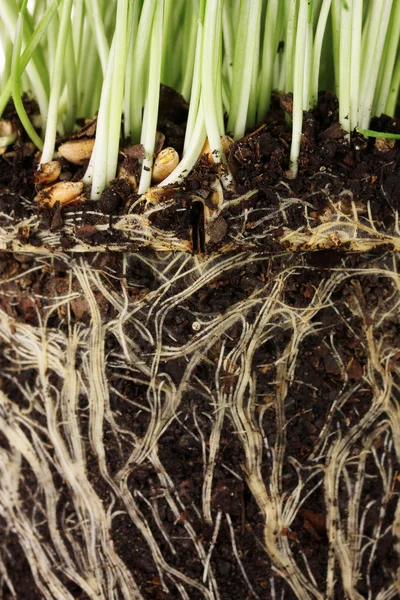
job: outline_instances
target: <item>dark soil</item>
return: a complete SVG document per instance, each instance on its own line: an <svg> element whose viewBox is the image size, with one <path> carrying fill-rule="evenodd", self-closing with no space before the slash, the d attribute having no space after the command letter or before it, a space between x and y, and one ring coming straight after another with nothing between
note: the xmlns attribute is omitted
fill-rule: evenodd
<svg viewBox="0 0 400 600"><path fill-rule="evenodd" d="M330 247L295 247L280 240L285 230L307 229L310 217L317 226L333 203L340 200L342 212L350 216L354 203L363 219L371 216L378 230L395 237L396 215L400 208L400 142L383 148L355 133L348 143L338 125L336 98L322 93L317 110L305 117L298 179L287 179L291 133L278 102L266 123L229 148L228 159L239 195L257 189L252 197L222 214L215 229L205 231L203 204L194 199L200 195L207 206L217 169L203 157L180 186L164 193L165 210L152 213L151 226L191 245L194 255L223 257L238 256L238 262L191 293L180 305L166 314L161 333L163 345L183 346L193 338L197 321L203 325L254 295L268 298L279 274L287 271L281 298L287 306L306 310L316 290L334 281L330 302L313 315L313 330L298 346L294 373L284 401L286 446L282 478L289 498L297 486L296 463L304 477L315 465L319 435L330 418L333 431L347 432L369 411L372 392L365 379L368 360L362 320L355 307L355 297L367 316L376 322L393 303L394 285L389 273L399 266L397 253L387 243L360 254L334 238ZM35 153L22 134L0 161L0 229L20 222L15 242L4 242L0 256L0 308L16 321L38 327L47 314L46 326L64 333L72 326L90 328L91 312L72 267L84 259L98 273L109 293L128 294L129 301L148 297L162 285L153 266L163 259L147 244L114 227L133 205L139 216L146 210L124 180L115 180L98 201L39 212L34 200ZM178 521L163 496L158 472L148 459L129 474L128 487L138 493L137 502L167 563L200 583L204 569L184 526L189 523L208 552L214 529L201 515L204 468L200 429L208 445L215 408L210 399L216 394L215 372L222 340L218 339L192 373L193 388L185 390L178 412L158 440L158 456L185 505ZM244 451L231 418L224 418L214 472L211 506L214 520L221 511L221 526L211 562L222 600L242 600L253 597L233 551L229 515L240 560L258 599L297 598L283 575L274 570L263 544L264 518L246 482ZM285 535L297 563L304 572L304 554L320 591L324 593L329 547L325 496L321 484L308 496ZM271 478L272 450L280 433L271 399L277 376L275 363L292 337L284 322L277 321L254 355L252 364L257 390L257 416L267 407L262 423L269 446L263 456L262 475L266 482ZM168 582L169 593L165 592L150 550L121 503L117 505L111 534L116 552L131 570L144 599L182 598L176 587ZM111 409L120 428L141 438L148 428L149 416L126 399L147 406L147 385L130 380L131 367L121 368L121 348L109 332L105 340ZM368 551L360 567L362 574L357 588L362 597L376 598L380 590L390 585L399 566L391 531L400 483L398 474L385 508L380 538L366 582ZM18 600L42 599L17 535L0 516L0 556L10 576ZM166 141L181 153L187 108L171 90L163 89L159 128ZM364 535L372 536L379 519L383 493L379 470L371 455L367 462L368 479L361 496L361 513L370 501L376 504L367 514ZM35 373L25 369L17 387L9 375L14 353L4 343L0 358L0 383L4 392L24 409L28 406L20 388L34 384ZM113 494L101 475L89 442L88 421L82 405L81 426L86 445L89 479L107 509ZM128 434L121 449L108 423L104 430L107 466L112 477L124 466L133 448ZM400 347L400 323L396 310L373 333L390 348ZM188 360L163 357L162 370L177 387L182 380ZM26 514L31 518L37 483L28 470L20 488ZM117 318L117 310L98 289L94 291L103 324ZM129 323L127 331L147 362L155 348ZM227 352L238 345L242 331L237 322L222 336ZM371 129L400 133L400 121L383 117L372 122ZM155 497L164 531L174 541L175 555L155 523L149 501ZM73 291L68 322L64 307L49 313L50 299L60 298ZM155 340L157 333L148 302L138 315ZM121 154L121 164L137 175L139 160L131 149ZM330 410L346 384L355 391L332 417ZM396 475L400 469L393 444L381 454ZM69 501L67 485L60 480L59 512L68 511ZM79 180L83 169L63 162L64 178ZM344 484L339 491L339 505L345 519L349 501ZM167 298L191 285L190 275L175 283ZM235 375L226 370L219 383L227 389L236 385ZM74 599L86 600L84 592L66 580L65 584ZM259 305L244 313L249 324L257 321ZM43 543L52 546L46 522L41 529ZM186 587L190 600L205 597L197 589ZM400 353L390 358L392 374L399 368ZM320 472L306 486L302 496L323 478ZM377 454L384 446L385 433L373 442ZM334 597L344 597L339 571ZM352 455L357 457L363 445L359 439L352 448ZM14 598L3 581L1 598ZM242 265L240 257L252 252L255 259ZM304 203L289 203L283 212L282 203L295 197ZM348 477L356 477L356 466L348 465ZM36 410L37 423L46 424L45 416ZM62 382L55 375L52 384L58 390ZM8 448L6 438L0 436L0 448ZM349 274L338 281L338 268ZM7 118L15 118L10 107Z"/></svg>
<svg viewBox="0 0 400 600"><path fill-rule="evenodd" d="M148 217L155 237L160 240L160 233L168 231L194 252L224 251L233 248L276 252L280 246L293 248L289 242L279 242L287 230L302 230L317 226L328 219L331 212L340 209L342 216L351 216L354 206L360 220L369 226L371 217L377 230L390 235L396 225L396 214L400 206L400 143L391 141L388 146L354 133L349 144L337 122L338 111L336 98L328 94L321 94L317 109L305 116L298 176L294 181L288 179L291 130L284 117L284 111L277 105L264 125L229 147L228 162L235 179L237 194L255 191L251 198L227 209L205 229L203 218L203 204L209 207L213 183L217 176L217 168L204 156L180 185L163 189L163 195L157 199L163 210L147 213L148 206L132 192L126 179L114 180L98 202L89 201L60 207L58 203L51 209L40 213L34 200L35 190L33 175L37 165L33 146L21 135L0 162L0 211L8 216L6 220L0 215L0 224L7 229L24 219L31 219L30 227L20 227L14 238L17 247L42 246L50 251L101 249L134 251L149 245L149 240L138 233L120 226L121 217L132 210L134 214ZM179 95L163 87L159 127L159 146L175 145L178 150L182 148L187 107ZM120 164L139 179L140 147L127 145L121 149ZM383 116L371 122L373 130L400 133L400 121ZM62 159L62 180L80 180L86 168L74 166ZM86 137L95 136L95 126L93 122L82 129ZM324 245L341 246L333 231ZM10 106L5 117L16 119ZM290 111L290 98L281 104ZM224 191L224 200L230 200L231 192ZM23 201L15 202L15 195L21 196ZM172 244L171 249L179 249L179 244Z"/></svg>

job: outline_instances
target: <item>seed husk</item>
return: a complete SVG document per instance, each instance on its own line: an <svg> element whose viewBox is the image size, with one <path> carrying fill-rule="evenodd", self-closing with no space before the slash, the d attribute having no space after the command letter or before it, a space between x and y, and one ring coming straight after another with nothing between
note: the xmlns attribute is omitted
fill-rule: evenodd
<svg viewBox="0 0 400 600"><path fill-rule="evenodd" d="M4 119L0 121L0 139L1 141L3 137L8 137L16 133L13 125L11 121Z"/></svg>
<svg viewBox="0 0 400 600"><path fill-rule="evenodd" d="M216 210L220 210L224 200L223 191L222 186L219 179L217 179L211 184L212 191L210 195L210 201L212 208Z"/></svg>
<svg viewBox="0 0 400 600"><path fill-rule="evenodd" d="M0 120L0 156L6 152L8 145L12 144L15 140L17 136L15 129L11 121L3 119L5 120Z"/></svg>
<svg viewBox="0 0 400 600"><path fill-rule="evenodd" d="M214 160L209 141L207 136L200 155L206 155L207 159L210 164L214 164ZM221 145L223 153L227 155L230 145L235 142L229 135L225 135L221 137Z"/></svg>
<svg viewBox="0 0 400 600"><path fill-rule="evenodd" d="M209 142L208 137L207 137L203 146L201 153L201 155L206 155L207 157L208 162L211 164L215 163L214 162L212 155L211 148Z"/></svg>
<svg viewBox="0 0 400 600"><path fill-rule="evenodd" d="M377 138L375 142L375 147L377 151L384 153L386 153L390 151L394 148L396 141L395 139Z"/></svg>
<svg viewBox="0 0 400 600"><path fill-rule="evenodd" d="M157 156L154 162L152 174L152 179L155 184L159 183L168 177L176 167L179 162L179 156L175 149L171 147L167 147L160 152Z"/></svg>
<svg viewBox="0 0 400 600"><path fill-rule="evenodd" d="M135 175L132 173L122 165L121 165L118 170L118 177L126 179L128 181L131 188L132 192L137 192L138 187L138 183Z"/></svg>
<svg viewBox="0 0 400 600"><path fill-rule="evenodd" d="M61 166L59 161L50 161L50 162L42 164L40 170L36 171L34 175L36 185L49 184L55 182L59 177L61 173Z"/></svg>
<svg viewBox="0 0 400 600"><path fill-rule="evenodd" d="M179 188L177 185L172 184L164 187L153 186L148 189L146 193L141 196L141 199L145 199L147 203L154 204L159 204L166 201L171 200L177 192Z"/></svg>
<svg viewBox="0 0 400 600"><path fill-rule="evenodd" d="M221 142L222 148L224 153L227 154L230 146L234 143L234 139L228 135L224 135L223 137L222 135Z"/></svg>
<svg viewBox="0 0 400 600"><path fill-rule="evenodd" d="M75 182L67 181L61 181L50 186L42 190L36 195L35 200L37 201L40 208L52 208L56 202L60 202L61 205L65 205L77 200L77 198L81 195L84 186L82 181Z"/></svg>
<svg viewBox="0 0 400 600"><path fill-rule="evenodd" d="M94 146L95 140L90 138L91 139L86 139L72 140L65 143L58 147L58 151L60 155L70 162L77 165L81 165L90 159Z"/></svg>

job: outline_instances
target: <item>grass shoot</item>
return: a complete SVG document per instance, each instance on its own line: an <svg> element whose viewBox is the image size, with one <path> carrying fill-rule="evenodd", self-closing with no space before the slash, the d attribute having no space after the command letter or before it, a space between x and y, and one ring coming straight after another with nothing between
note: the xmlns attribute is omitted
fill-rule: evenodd
<svg viewBox="0 0 400 600"><path fill-rule="evenodd" d="M5 59L0 79L0 155L20 137L14 118L2 116L11 97L25 131L39 151L41 168L34 173L38 194L32 204L25 168L9 176L11 156L1 159L0 258L0 595L18 598L25 563L42 598L64 600L85 596L91 600L166 598L221 600L228 598L387 599L398 597L400 574L400 329L400 226L398 196L398 134L378 130L371 117L398 112L400 77L400 0L82 0L0 0L0 42ZM242 164L226 158L228 143L252 131L236 148L252 151L271 137L269 128L251 131L267 117L274 93L289 94L283 101L292 127L291 165L286 164L288 129L279 121L285 140L270 139L280 152L272 185L267 172L273 160L260 158L257 175L268 192L249 184L241 194L224 193ZM309 178L299 162L305 113L315 107L320 90L337 92L342 130L334 123L340 166L343 153L357 156L337 174L325 167L325 153ZM159 151L160 82L177 90L189 106L182 153L168 144ZM128 183L140 194L127 211L104 210L105 202L130 175L125 162L133 150L140 167ZM211 171L221 175L194 192L173 193L201 156L205 164L196 183ZM64 177L66 160L79 167L77 180ZM198 221L186 219L193 206L202 210ZM18 144L8 154L28 148L34 157L33 144ZM164 202L146 202L152 192ZM80 138L83 122L92 133ZM47 209L48 226L37 207ZM90 195L94 202L79 204Z"/></svg>

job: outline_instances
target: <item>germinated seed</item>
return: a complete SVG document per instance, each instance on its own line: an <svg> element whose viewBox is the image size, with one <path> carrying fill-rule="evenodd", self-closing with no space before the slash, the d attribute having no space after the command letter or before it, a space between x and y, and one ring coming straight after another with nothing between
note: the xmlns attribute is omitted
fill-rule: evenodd
<svg viewBox="0 0 400 600"><path fill-rule="evenodd" d="M40 169L34 175L36 185L53 183L58 179L61 173L61 166L59 161L49 161L51 162L42 164Z"/></svg>
<svg viewBox="0 0 400 600"><path fill-rule="evenodd" d="M84 139L80 140L73 140L65 143L61 145L58 149L59 154L67 160L72 163L77 165L81 165L90 159L93 149L95 141L94 139Z"/></svg>
<svg viewBox="0 0 400 600"><path fill-rule="evenodd" d="M177 166L179 162L179 156L175 149L171 147L167 147L160 152L157 156L154 163L152 174L152 179L154 183L159 183L168 177Z"/></svg>
<svg viewBox="0 0 400 600"><path fill-rule="evenodd" d="M37 194L35 199L38 203L40 208L52 208L56 202L60 202L60 204L64 205L76 200L83 190L83 182L77 182L64 181L53 184L53 185L42 190Z"/></svg>

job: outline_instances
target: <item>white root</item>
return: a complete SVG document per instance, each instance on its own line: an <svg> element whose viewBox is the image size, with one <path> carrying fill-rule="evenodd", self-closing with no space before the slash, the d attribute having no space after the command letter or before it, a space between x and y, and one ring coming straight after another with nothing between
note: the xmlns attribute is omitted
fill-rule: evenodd
<svg viewBox="0 0 400 600"><path fill-rule="evenodd" d="M222 585L214 562L221 535L229 535L233 560L250 595L262 597L247 568L251 557L242 554L240 529L230 512L215 506L216 466L250 491L263 521L262 539L257 540L272 570L265 579L271 597L280 597L283 579L288 593L302 599L336 598L338 577L349 599L360 600L359 581L368 582L376 562L380 543L391 534L399 540L399 499L394 491L398 476L394 467L400 456L398 342L387 333L396 319L400 302L400 284L396 256L363 268L335 268L314 286L304 307L288 304L285 288L292 277L307 276L308 268L300 265L273 272L254 293L222 310L194 315L191 301L220 278L247 271L248 266L269 261L263 254L244 252L202 258L185 255L154 257L131 253L125 257L123 276L109 267L92 268L88 259L57 256L68 267L69 285L57 298L41 296L41 318L36 325L25 324L0 310L0 344L4 348L2 376L7 383L0 395L0 426L4 440L0 450L0 518L14 531L43 598L73 600L66 581L75 584L91 599L137 599L144 597L134 573L116 545L119 519L132 530L132 543L139 553L146 547L163 593L189 599L194 592L210 600L221 599ZM288 439L291 423L286 408L294 390L305 384L298 360L310 337L319 334L337 364L341 379L338 393L326 401L326 424L320 430L306 467L294 460ZM330 550L326 557L325 588L321 584L321 575L288 538L302 509L317 494L324 499ZM173 426L188 435L200 462L201 485L189 499L166 459L164 437ZM334 329L321 327L321 318L329 309L356 339L365 356L364 372L359 382L351 383ZM366 309L360 279L386 280L387 300ZM225 464L222 449L228 427L243 455L243 464ZM175 565L183 542L199 563L199 576L190 575ZM362 393L369 398L365 412L348 425L342 417L343 410ZM14 573L0 544L0 587L12 589ZM71 310L78 297L86 300L87 322L73 323ZM179 338L171 323L178 311L187 316L189 334ZM396 597L398 574L389 582L383 581L377 599ZM151 291L141 288L130 275L150 272L155 283ZM367 498L370 477L381 495L379 507ZM135 416L129 423L113 405L116 397ZM135 484L134 475L148 471L149 488ZM38 268L51 268L52 260L43 255L27 274ZM182 366L179 378L172 378L166 366L178 363ZM197 530L199 517L209 524L206 540ZM295 478L288 495L285 476L290 466ZM47 326L56 313L63 317L60 329ZM211 370L215 377L203 381L199 375L204 367ZM372 528L367 522L370 510L377 510L378 518ZM264 349L268 343L276 349L267 360ZM346 302L333 300L346 287ZM317 385L306 388L321 401ZM106 303L113 315L111 320L102 312ZM110 443L114 449L115 468L110 462ZM388 524L389 505L397 517ZM8 283L17 284L20 276L11 275ZM169 524L162 516L162 511L172 514ZM29 466L31 484L23 474ZM135 428L138 421L144 426L139 434ZM20 372L30 376L18 382ZM392 549L400 556L399 542Z"/></svg>

